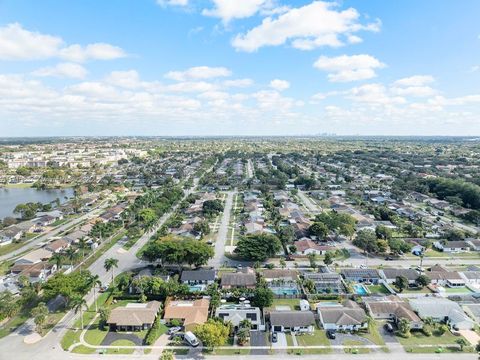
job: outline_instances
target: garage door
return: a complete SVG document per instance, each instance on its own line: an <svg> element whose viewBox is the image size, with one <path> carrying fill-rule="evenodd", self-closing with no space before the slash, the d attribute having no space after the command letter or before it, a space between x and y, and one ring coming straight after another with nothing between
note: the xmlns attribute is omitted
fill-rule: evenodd
<svg viewBox="0 0 480 360"><path fill-rule="evenodd" d="M281 332L282 331L282 327L280 326L274 326L274 331L277 332Z"/></svg>

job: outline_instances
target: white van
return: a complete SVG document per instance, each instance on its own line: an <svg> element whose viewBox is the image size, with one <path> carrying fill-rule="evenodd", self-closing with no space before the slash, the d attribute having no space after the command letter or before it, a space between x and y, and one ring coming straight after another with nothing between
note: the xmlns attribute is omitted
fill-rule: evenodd
<svg viewBox="0 0 480 360"><path fill-rule="evenodd" d="M199 344L198 340L194 334L191 332L189 331L185 333L184 338L187 343L191 346L193 347L197 347Z"/></svg>

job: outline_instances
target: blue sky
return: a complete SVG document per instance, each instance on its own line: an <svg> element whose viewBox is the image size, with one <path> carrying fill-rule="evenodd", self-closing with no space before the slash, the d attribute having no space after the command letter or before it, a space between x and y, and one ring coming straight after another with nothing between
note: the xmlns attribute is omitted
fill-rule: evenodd
<svg viewBox="0 0 480 360"><path fill-rule="evenodd" d="M364 1L196 0L127 0L107 1L85 0L2 0L0 7L0 136L97 135L288 135L325 133L372 135L480 135L480 2L475 0L453 1L414 0L392 1L376 0Z"/></svg>

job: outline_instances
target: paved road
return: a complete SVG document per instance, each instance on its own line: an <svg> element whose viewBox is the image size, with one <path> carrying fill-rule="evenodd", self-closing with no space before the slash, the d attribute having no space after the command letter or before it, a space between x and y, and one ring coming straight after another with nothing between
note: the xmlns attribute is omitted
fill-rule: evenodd
<svg viewBox="0 0 480 360"><path fill-rule="evenodd" d="M34 344L28 345L24 343L24 336L29 335L33 330L33 322L29 321L24 325L8 336L0 340L0 360L3 360L2 354L13 354L11 349L15 349L15 360L46 359L50 360L65 359L86 359L84 356L64 352L59 343L65 333L72 325L76 317L74 312L70 310L66 315L52 330L49 334L39 342ZM163 216L152 230L145 234L127 251L122 248L122 243L118 242L108 250L96 261L88 268L92 274L98 275L102 283L107 283L111 281L111 272L107 273L103 266L105 259L112 257L118 259L118 268L114 269L115 274L136 269L136 268L143 267L147 264L136 257L136 253L147 243L150 238L163 224L171 215L175 210L177 206L174 206L171 211ZM85 296L88 305L93 304L93 290ZM196 189L199 179L194 179L194 187L185 192L185 197ZM94 359L99 357L92 356L90 358Z"/></svg>
<svg viewBox="0 0 480 360"><path fill-rule="evenodd" d="M247 164L247 178L253 178L254 174L254 170L253 164L251 159L248 159Z"/></svg>
<svg viewBox="0 0 480 360"><path fill-rule="evenodd" d="M313 214L317 214L321 212L321 208L312 201L303 191L299 190L298 189L298 194L301 200L309 211L310 212Z"/></svg>
<svg viewBox="0 0 480 360"><path fill-rule="evenodd" d="M216 268L220 267L228 260L225 256L225 247L227 239L228 231L228 226L230 221L231 211L233 203L233 197L237 192L236 188L234 191L229 191L225 202L224 209L215 244L215 253L214 257L209 262L209 266Z"/></svg>
<svg viewBox="0 0 480 360"><path fill-rule="evenodd" d="M20 248L7 254L0 257L0 262L17 256L24 252L37 246L41 243L65 231L69 228L82 222L97 216L106 208L106 204L102 204L104 205L98 207L83 215L59 226L53 230L45 234L35 238L30 241Z"/></svg>

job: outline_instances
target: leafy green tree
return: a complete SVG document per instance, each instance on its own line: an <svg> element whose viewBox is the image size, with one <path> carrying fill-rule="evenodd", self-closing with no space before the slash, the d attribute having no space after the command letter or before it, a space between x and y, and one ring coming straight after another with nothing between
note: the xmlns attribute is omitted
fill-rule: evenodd
<svg viewBox="0 0 480 360"><path fill-rule="evenodd" d="M227 342L230 332L230 328L221 321L212 319L210 319L205 323L197 326L194 332L206 347L212 349L219 346L223 346Z"/></svg>
<svg viewBox="0 0 480 360"><path fill-rule="evenodd" d="M269 258L275 255L282 247L279 239L275 235L267 234L255 234L241 237L238 242L235 251L239 256L247 260L256 261L264 261Z"/></svg>
<svg viewBox="0 0 480 360"><path fill-rule="evenodd" d="M357 234L356 238L353 240L353 244L366 252L375 253L378 251L377 240L376 235L372 230L364 229L365 230L360 230Z"/></svg>
<svg viewBox="0 0 480 360"><path fill-rule="evenodd" d="M329 230L327 226L324 223L320 222L314 222L309 228L308 230L311 235L318 237L318 238L323 240L327 235Z"/></svg>
<svg viewBox="0 0 480 360"><path fill-rule="evenodd" d="M258 307L262 309L263 309L272 305L273 301L274 294L273 294L272 290L266 287L257 287L254 292L253 304Z"/></svg>
<svg viewBox="0 0 480 360"><path fill-rule="evenodd" d="M323 262L324 262L324 264L328 266L332 264L335 258L334 254L330 251L327 251L325 254Z"/></svg>
<svg viewBox="0 0 480 360"><path fill-rule="evenodd" d="M317 267L316 258L316 254L312 253L309 253L307 256L309 260L310 264L310 266L313 270L314 269Z"/></svg>
<svg viewBox="0 0 480 360"><path fill-rule="evenodd" d="M420 275L416 280L416 284L421 287L423 287L427 286L431 283L431 279L428 276L424 275Z"/></svg>
<svg viewBox="0 0 480 360"><path fill-rule="evenodd" d="M400 293L405 289L408 287L409 283L407 278L403 276L397 276L395 280L395 285L398 289Z"/></svg>
<svg viewBox="0 0 480 360"><path fill-rule="evenodd" d="M463 338L459 338L454 341L459 345L460 349L460 351L463 351L464 347L468 345L468 343L465 338L461 337Z"/></svg>
<svg viewBox="0 0 480 360"><path fill-rule="evenodd" d="M403 318L398 322L398 328L399 332L403 337L408 338L410 335L410 330L411 326L409 321L407 319Z"/></svg>
<svg viewBox="0 0 480 360"><path fill-rule="evenodd" d="M47 307L45 303L41 302L36 307L32 309L31 314L34 318L34 321L37 327L38 331L41 331L46 321L49 312Z"/></svg>

